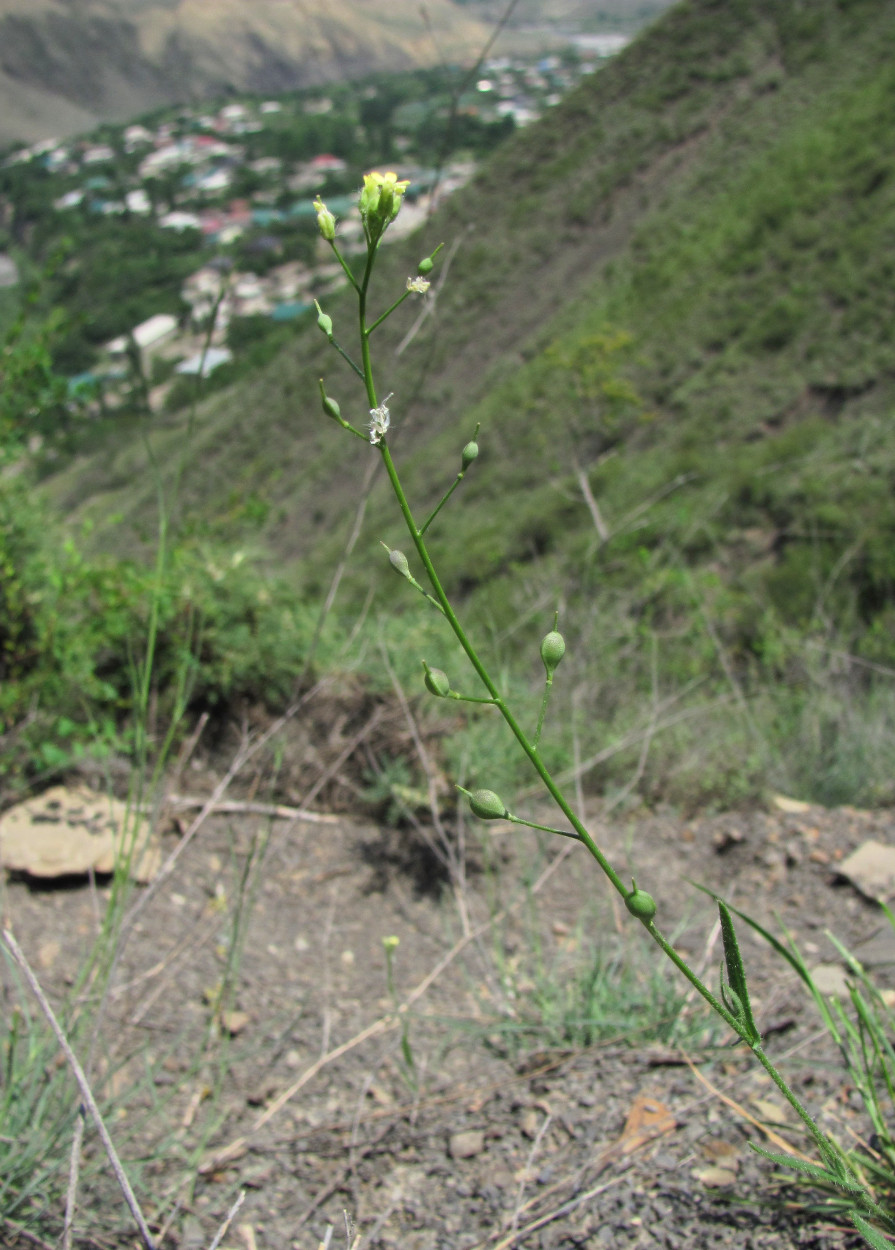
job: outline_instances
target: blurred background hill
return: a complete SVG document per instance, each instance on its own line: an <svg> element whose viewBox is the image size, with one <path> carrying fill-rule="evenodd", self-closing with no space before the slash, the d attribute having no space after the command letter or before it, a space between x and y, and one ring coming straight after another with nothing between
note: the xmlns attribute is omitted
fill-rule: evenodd
<svg viewBox="0 0 895 1250"><path fill-rule="evenodd" d="M275 93L369 74L466 60L483 46L492 24L507 7L483 0L383 0L250 0L0 0L0 145L17 140L32 141L86 130L102 121L122 121L165 104L197 101L236 92ZM511 46L542 47L571 30L633 29L667 6L668 0L610 0L598 9L570 0L550 0L546 5L522 3L511 21Z"/></svg>

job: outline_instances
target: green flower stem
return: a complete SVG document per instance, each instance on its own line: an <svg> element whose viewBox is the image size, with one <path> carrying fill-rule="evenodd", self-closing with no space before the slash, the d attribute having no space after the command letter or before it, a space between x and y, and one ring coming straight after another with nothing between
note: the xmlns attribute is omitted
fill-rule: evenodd
<svg viewBox="0 0 895 1250"><path fill-rule="evenodd" d="M421 529L416 523L387 444L384 437L378 446L391 485L407 528L434 592L434 598L488 694L490 702L497 708L550 795L575 832L564 836L574 836L585 846L616 890L626 900L629 889L575 813L540 757L537 748L551 682L548 678L536 739L530 742L484 666L456 614L442 586L424 539L425 530L435 515ZM685 978L713 1010L750 1049L805 1125L824 1159L839 1157L839 1153L815 1122L746 1027L702 981L650 919L640 921L648 933ZM352 279L359 296L359 314L364 380L371 410L377 405L369 343L371 329L366 326L366 299L377 248L371 245L368 249L366 267L360 286ZM867 1210L877 1215L878 1207L867 1194ZM513 823L528 824L516 817Z"/></svg>
<svg viewBox="0 0 895 1250"><path fill-rule="evenodd" d="M495 705L495 699L488 697L482 697L466 696L454 691L450 691L447 697L460 701L485 705Z"/></svg>
<svg viewBox="0 0 895 1250"><path fill-rule="evenodd" d="M376 254L374 247L369 247L362 283L358 289L360 334L364 380L370 409L376 408L377 401L373 375L369 341L370 332L366 324L366 306L368 289ZM384 439L380 445L383 450L385 445Z"/></svg>
<svg viewBox="0 0 895 1250"><path fill-rule="evenodd" d="M422 526L419 531L420 536L422 537L459 485L465 475L465 470L461 470L457 475L453 483L436 507Z"/></svg>
<svg viewBox="0 0 895 1250"><path fill-rule="evenodd" d="M524 826L552 834L569 838L578 841L580 840L579 835L575 832L553 828L529 821L523 819L508 812L504 818L511 823Z"/></svg>
<svg viewBox="0 0 895 1250"><path fill-rule="evenodd" d="M333 252L346 275L357 293L360 294L361 289L353 273L333 240L330 240L330 245Z"/></svg>
<svg viewBox="0 0 895 1250"><path fill-rule="evenodd" d="M540 710L535 736L533 743L533 748L537 751L544 722L550 694L553 682L553 675L552 673L547 676L545 684L545 688Z"/></svg>
<svg viewBox="0 0 895 1250"><path fill-rule="evenodd" d="M750 1041L746 1030L732 1014L706 987L652 922L643 925L665 954L715 1011L746 1044L805 1125L824 1159L829 1155L833 1145L769 1059L760 1043Z"/></svg>
<svg viewBox="0 0 895 1250"><path fill-rule="evenodd" d="M427 573L435 595L455 635L484 686L551 796L594 859L620 895L625 899L631 891L605 856L571 807L541 759L535 747L528 739L485 668L455 613L441 584L422 535L417 526L385 440L378 445L390 481L408 530ZM699 993L744 1041L749 1041L742 1026L677 953L652 922L644 926Z"/></svg>
<svg viewBox="0 0 895 1250"><path fill-rule="evenodd" d="M368 327L367 332L369 335L390 316L408 297L413 292L406 290L379 318Z"/></svg>
<svg viewBox="0 0 895 1250"><path fill-rule="evenodd" d="M490 700L498 709L552 797L576 832L563 835L576 838L585 846L622 897L627 897L629 890L571 808L539 756L535 744L530 743L481 662L453 609L440 582L420 530L418 529L388 448L384 440L379 449L391 484L409 532L432 585L438 603L477 674L491 696ZM824 1158L829 1152L832 1145L809 1113L779 1073L760 1045L752 1042L746 1029L690 967L653 922L649 921L643 926L664 953L713 1010L750 1049L806 1126ZM514 823L529 824L518 818L508 817ZM543 826L531 825L552 832L561 832Z"/></svg>
<svg viewBox="0 0 895 1250"><path fill-rule="evenodd" d="M364 372L354 361L334 338L330 338L329 341L332 347L339 353L361 380L364 380Z"/></svg>

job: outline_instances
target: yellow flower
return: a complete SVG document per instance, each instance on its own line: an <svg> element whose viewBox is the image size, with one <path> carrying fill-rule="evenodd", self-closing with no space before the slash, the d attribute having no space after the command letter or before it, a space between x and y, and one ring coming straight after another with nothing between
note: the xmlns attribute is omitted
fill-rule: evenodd
<svg viewBox="0 0 895 1250"><path fill-rule="evenodd" d="M396 217L400 208L403 196L409 184L409 180L398 180L396 172L391 171L384 174L376 171L364 175L364 186L360 194L359 207L368 236L373 240L377 240L391 221Z"/></svg>

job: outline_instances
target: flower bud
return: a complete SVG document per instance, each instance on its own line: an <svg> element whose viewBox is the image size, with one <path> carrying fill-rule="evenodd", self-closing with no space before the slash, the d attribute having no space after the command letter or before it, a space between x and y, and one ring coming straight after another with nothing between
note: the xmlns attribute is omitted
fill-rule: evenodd
<svg viewBox="0 0 895 1250"><path fill-rule="evenodd" d="M508 811L499 796L491 790L481 789L469 794L469 804L473 813L481 819L486 820L501 819L508 816Z"/></svg>
<svg viewBox="0 0 895 1250"><path fill-rule="evenodd" d="M470 441L464 447L462 451L461 458L462 469L464 472L477 457L479 453L478 443L474 441Z"/></svg>
<svg viewBox="0 0 895 1250"><path fill-rule="evenodd" d="M387 954L391 953L400 945L400 940L398 936L390 935L382 938L382 944Z"/></svg>
<svg viewBox="0 0 895 1250"><path fill-rule="evenodd" d="M335 235L335 217L326 207L322 200L318 198L312 202L317 214L317 222L319 231L324 240L330 242L334 241Z"/></svg>
<svg viewBox="0 0 895 1250"><path fill-rule="evenodd" d="M430 257L426 257L419 262L417 271L419 275L424 277L431 273L434 268L434 260Z"/></svg>
<svg viewBox="0 0 895 1250"><path fill-rule="evenodd" d="M552 630L544 638L541 644L540 652L548 677L552 677L555 670L565 653L565 643L561 634L557 630Z"/></svg>
<svg viewBox="0 0 895 1250"><path fill-rule="evenodd" d="M646 892L637 888L636 883L632 878L632 890L625 898L625 904L628 911L636 918L644 922L650 922L656 914L657 906L652 896Z"/></svg>
<svg viewBox="0 0 895 1250"><path fill-rule="evenodd" d="M393 549L389 551L389 561L391 565L402 577L410 577L409 564L407 558L404 553L397 549Z"/></svg>
<svg viewBox="0 0 895 1250"><path fill-rule="evenodd" d="M424 682L428 690L437 697L447 697L451 692L450 682L446 674L441 670L436 668L432 669L427 666L425 671Z"/></svg>

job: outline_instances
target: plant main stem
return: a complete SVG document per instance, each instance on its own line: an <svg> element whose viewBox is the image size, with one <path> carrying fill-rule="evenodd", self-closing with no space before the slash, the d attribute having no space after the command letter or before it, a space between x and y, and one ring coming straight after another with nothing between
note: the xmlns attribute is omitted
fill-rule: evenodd
<svg viewBox="0 0 895 1250"><path fill-rule="evenodd" d="M435 604L442 612L489 696L487 701L495 705L555 803L573 828L575 837L584 845L619 894L627 901L630 891L571 807L541 758L538 746L552 680L549 676L534 741L529 740L480 659L455 612L441 583L427 548L424 535L429 525L459 483L462 473L422 528L417 525L389 449L385 435L378 440L378 448L406 526L433 590ZM807 1128L829 1168L831 1159L841 1159L845 1168L854 1175L852 1168L818 1126L765 1053L759 1040L711 991L674 948L652 920L640 919L643 926L662 951L713 1010L750 1049ZM377 247L370 245L361 284L351 279L358 293L363 376L370 409L376 409L377 401L369 342L370 335L403 300L399 300L370 327L366 322L367 295ZM865 1190L866 1209L879 1218L886 1215Z"/></svg>

